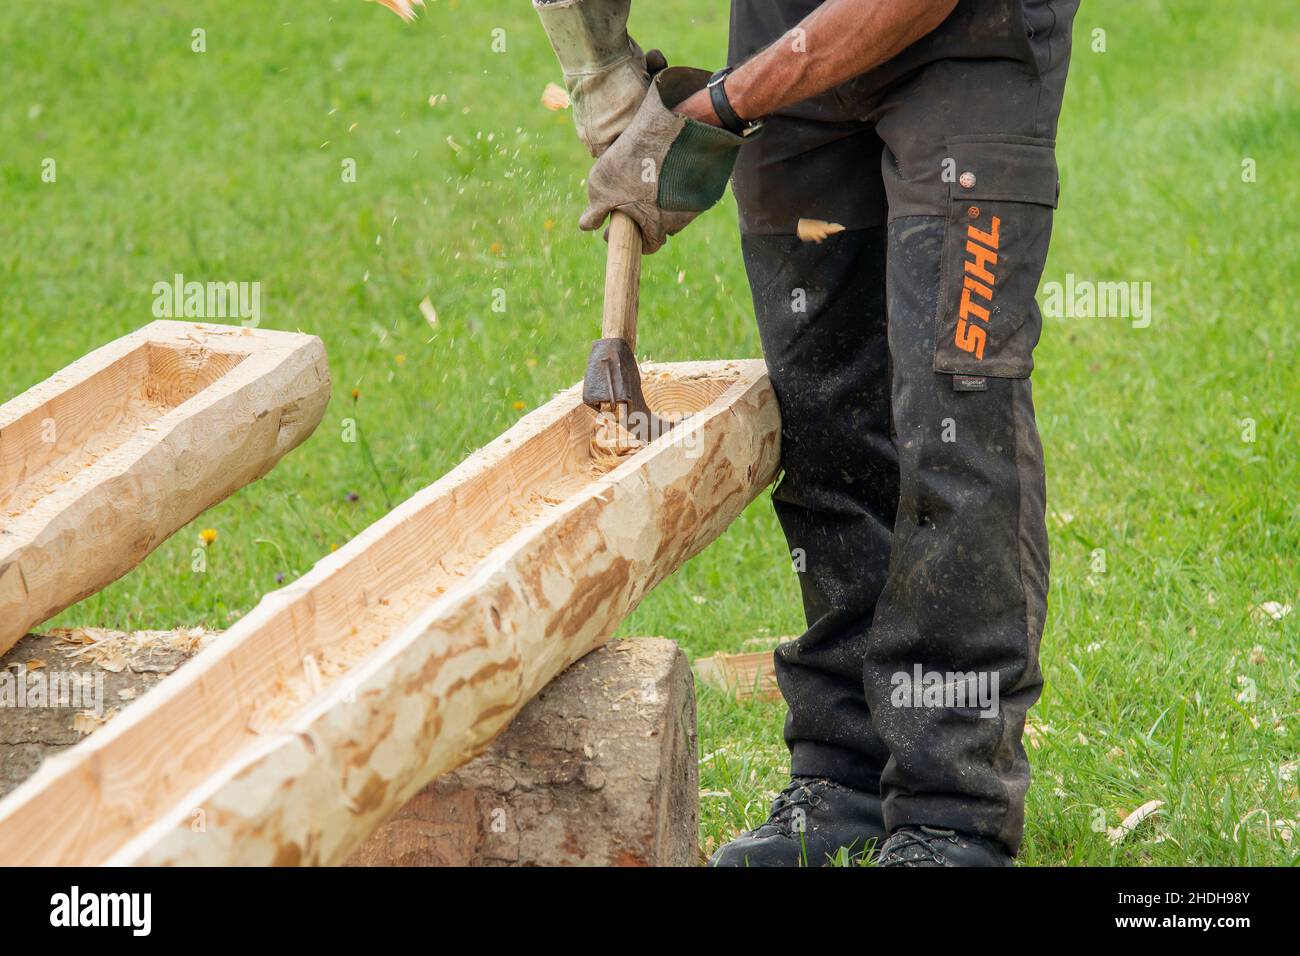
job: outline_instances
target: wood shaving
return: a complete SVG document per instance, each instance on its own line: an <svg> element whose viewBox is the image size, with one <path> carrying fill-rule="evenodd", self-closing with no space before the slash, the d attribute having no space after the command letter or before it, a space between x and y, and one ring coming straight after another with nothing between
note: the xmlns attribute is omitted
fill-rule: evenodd
<svg viewBox="0 0 1300 956"><path fill-rule="evenodd" d="M69 629L53 629L48 633L62 644L71 645L63 652L67 658L80 658L110 673L121 673L127 666L136 671L156 669L149 666L150 660L156 657L174 657L177 652L190 657L217 637L217 633L198 627L166 631L157 630L128 633L102 628L85 627Z"/></svg>
<svg viewBox="0 0 1300 956"><path fill-rule="evenodd" d="M1145 803L1136 809L1125 818L1118 827L1109 829L1108 836L1112 845L1117 845L1121 842L1144 821L1158 812L1165 805L1163 800L1152 800Z"/></svg>
<svg viewBox="0 0 1300 956"><path fill-rule="evenodd" d="M1251 616L1257 625L1281 620L1290 614L1294 608L1290 605L1275 601L1265 601L1251 609Z"/></svg>
<svg viewBox="0 0 1300 956"><path fill-rule="evenodd" d="M73 729L80 735L84 736L94 732L107 721L107 717L97 716L93 711L83 710L76 714L73 721Z"/></svg>
<svg viewBox="0 0 1300 956"><path fill-rule="evenodd" d="M607 411L601 411L595 418L591 449L592 461L592 474L597 477L605 474L617 467L623 460L645 447L645 443L623 426L616 415Z"/></svg>

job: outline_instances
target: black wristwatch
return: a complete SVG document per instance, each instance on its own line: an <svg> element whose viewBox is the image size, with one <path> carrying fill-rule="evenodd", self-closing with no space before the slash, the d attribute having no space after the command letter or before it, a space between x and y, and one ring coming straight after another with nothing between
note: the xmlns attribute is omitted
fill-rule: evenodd
<svg viewBox="0 0 1300 956"><path fill-rule="evenodd" d="M723 127L734 134L744 136L750 134L761 126L761 121L748 121L741 118L732 107L725 90L725 79L732 71L731 66L714 73L707 84L713 108Z"/></svg>

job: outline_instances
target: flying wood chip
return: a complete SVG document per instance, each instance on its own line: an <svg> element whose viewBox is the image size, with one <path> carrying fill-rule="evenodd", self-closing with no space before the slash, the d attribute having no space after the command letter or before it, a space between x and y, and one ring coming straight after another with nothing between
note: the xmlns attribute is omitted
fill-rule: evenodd
<svg viewBox="0 0 1300 956"><path fill-rule="evenodd" d="M431 301L430 297L426 296L419 304L419 309L429 326L436 329L437 325L437 315L436 310Z"/></svg>
<svg viewBox="0 0 1300 956"><path fill-rule="evenodd" d="M414 6L424 6L424 0L375 0L394 12L407 21L411 21L415 19L415 13Z"/></svg>
<svg viewBox="0 0 1300 956"><path fill-rule="evenodd" d="M845 227L841 224L815 219L800 218L797 225L797 235L802 241L820 243L829 236L845 231Z"/></svg>
<svg viewBox="0 0 1300 956"><path fill-rule="evenodd" d="M547 84L541 98L541 104L548 109L554 111L564 110L570 106L570 99L567 91L556 83L552 82Z"/></svg>

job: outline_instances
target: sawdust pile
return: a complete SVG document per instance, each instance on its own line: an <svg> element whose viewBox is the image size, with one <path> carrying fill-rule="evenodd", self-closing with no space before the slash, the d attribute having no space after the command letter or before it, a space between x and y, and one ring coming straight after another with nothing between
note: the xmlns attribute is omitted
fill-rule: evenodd
<svg viewBox="0 0 1300 956"><path fill-rule="evenodd" d="M596 417L593 432L591 451L592 475L598 477L612 470L628 457L645 447L645 443L623 426L616 415L607 411L602 411Z"/></svg>

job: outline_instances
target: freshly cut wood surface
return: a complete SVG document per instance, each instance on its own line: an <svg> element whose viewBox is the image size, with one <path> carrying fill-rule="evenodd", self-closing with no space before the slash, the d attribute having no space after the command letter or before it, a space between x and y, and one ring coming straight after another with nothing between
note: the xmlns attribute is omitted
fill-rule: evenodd
<svg viewBox="0 0 1300 956"><path fill-rule="evenodd" d="M12 646L28 629L123 576L180 527L237 490L264 475L285 454L308 437L322 417L331 386L321 340L309 335L186 322L160 321L98 349L0 407L0 653Z"/></svg>
<svg viewBox="0 0 1300 956"><path fill-rule="evenodd" d="M32 627L117 580L190 520L266 473L315 429L329 399L329 369L320 339L302 334L159 320L84 357L0 407L0 653L9 648Z"/></svg>
<svg viewBox="0 0 1300 956"><path fill-rule="evenodd" d="M567 390L325 559L299 581L268 596L213 646L87 741L52 760L0 804L0 858L10 863L267 864L337 863L431 779L476 755L542 687L577 658L603 643L652 587L715 538L776 474L780 416L761 361L684 363L646 369L645 392L659 415L695 414L642 450L608 462L592 459L595 413L582 404L580 386Z"/></svg>

